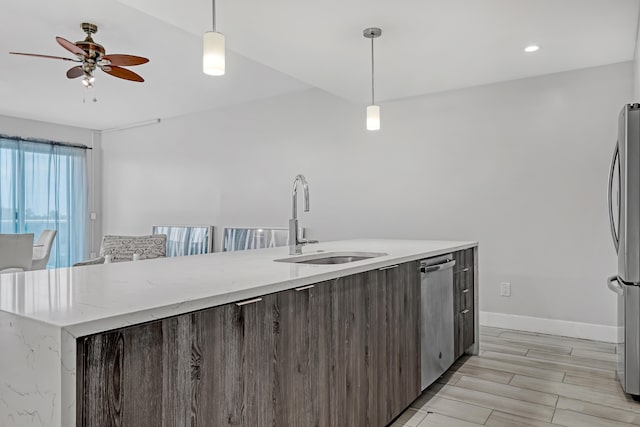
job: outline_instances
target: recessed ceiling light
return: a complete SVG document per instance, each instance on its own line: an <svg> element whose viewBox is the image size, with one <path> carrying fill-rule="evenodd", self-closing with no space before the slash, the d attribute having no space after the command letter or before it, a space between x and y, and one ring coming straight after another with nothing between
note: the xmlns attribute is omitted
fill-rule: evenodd
<svg viewBox="0 0 640 427"><path fill-rule="evenodd" d="M541 48L537 45L530 45L524 48L524 52L528 53L532 53L537 51Z"/></svg>

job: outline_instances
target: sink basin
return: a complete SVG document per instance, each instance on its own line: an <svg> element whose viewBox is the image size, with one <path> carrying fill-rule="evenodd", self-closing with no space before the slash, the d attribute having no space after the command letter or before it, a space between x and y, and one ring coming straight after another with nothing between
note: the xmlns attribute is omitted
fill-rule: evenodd
<svg viewBox="0 0 640 427"><path fill-rule="evenodd" d="M326 265L350 263L387 255L387 253L371 252L324 252L312 254L296 256L273 260L279 262Z"/></svg>

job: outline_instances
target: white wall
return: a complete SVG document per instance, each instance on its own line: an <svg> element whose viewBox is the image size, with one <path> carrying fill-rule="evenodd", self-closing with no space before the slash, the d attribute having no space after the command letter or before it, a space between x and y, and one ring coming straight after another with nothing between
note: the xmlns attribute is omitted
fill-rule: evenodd
<svg viewBox="0 0 640 427"><path fill-rule="evenodd" d="M87 155L89 187L89 209L100 214L100 205L102 200L100 192L101 184L100 180L101 174L100 166L101 160L100 142L101 138L100 133L83 128L60 125L52 123L18 118L0 115L0 134L28 138L36 138L76 144L82 144L95 149L89 150ZM98 221L89 221L87 239L89 252L99 250L101 231L101 216L98 215Z"/></svg>
<svg viewBox="0 0 640 427"><path fill-rule="evenodd" d="M326 240L365 237L478 240L480 244L480 305L484 311L607 325L614 325L615 295L605 287L605 277L615 272L614 250L610 240L606 207L606 186L609 161L616 134L616 113L633 95L633 68L630 62L390 102L382 102L382 131L372 134L364 130L365 106L350 104L316 89L282 97L163 121L158 125L104 135L104 229L106 233L148 233L153 223L210 223L216 225L286 226L290 213L290 194L293 175L303 172L310 182L311 212L300 216L303 225L310 228L312 238ZM512 282L512 298L498 297L499 282Z"/></svg>

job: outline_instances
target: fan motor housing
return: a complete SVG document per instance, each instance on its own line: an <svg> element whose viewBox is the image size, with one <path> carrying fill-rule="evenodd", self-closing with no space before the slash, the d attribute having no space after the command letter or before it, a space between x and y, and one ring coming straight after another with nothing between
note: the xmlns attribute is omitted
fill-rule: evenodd
<svg viewBox="0 0 640 427"><path fill-rule="evenodd" d="M85 22L80 24L82 29L87 35L85 40L76 42L75 44L86 52L91 59L98 59L105 54L105 50L103 46L95 42L92 38L92 34L97 33L98 29L97 25L90 23Z"/></svg>
<svg viewBox="0 0 640 427"><path fill-rule="evenodd" d="M75 44L89 54L89 57L94 58L94 59L99 56L103 56L105 54L105 50L103 46L97 43L90 41L85 40L83 41L79 41L75 43Z"/></svg>

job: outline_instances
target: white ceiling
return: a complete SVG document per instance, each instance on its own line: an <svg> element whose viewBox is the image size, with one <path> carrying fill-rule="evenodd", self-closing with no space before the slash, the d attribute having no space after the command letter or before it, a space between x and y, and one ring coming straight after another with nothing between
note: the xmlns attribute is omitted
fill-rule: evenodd
<svg viewBox="0 0 640 427"><path fill-rule="evenodd" d="M208 77L202 73L202 37L195 36L150 16L111 0L3 0L0 36L0 114L47 121L96 129L105 129L155 118L166 118L225 105L244 102L307 88L305 84L233 52L227 57L229 74L221 78ZM150 63L130 68L145 78L145 83L137 83L115 78L100 71L96 72L95 88L89 91L82 86L80 79L70 80L65 77L66 70L77 64L64 61L10 55L5 52L14 51L73 57L55 42L55 35L74 41L85 39L79 24L84 21L96 23L99 28L93 39L104 46L108 53L122 53L150 57ZM97 103L90 102L93 97L98 99Z"/></svg>
<svg viewBox="0 0 640 427"><path fill-rule="evenodd" d="M227 36L228 60L226 77L206 77L201 71L201 34L211 28L211 0L55 0L8 0L3 3L3 21L0 30L0 49L60 55L65 53L54 41L56 35L73 40L81 40L80 21L94 21L101 27L94 39L106 46L108 53L126 53L151 57L151 63L133 68L148 80L140 85L103 75L96 82L97 103L82 104L83 90L78 80L68 81L64 75L69 63L0 55L0 113L98 128L105 128L157 117L168 117L279 94L315 86L353 102L364 104L370 99L369 42L361 34L365 27L380 26L384 35L376 41L376 91L378 100L388 100L629 60L633 60L640 0L327 0L311 2L307 0L218 0L218 29ZM522 49L533 42L542 47L536 54L523 54Z"/></svg>

